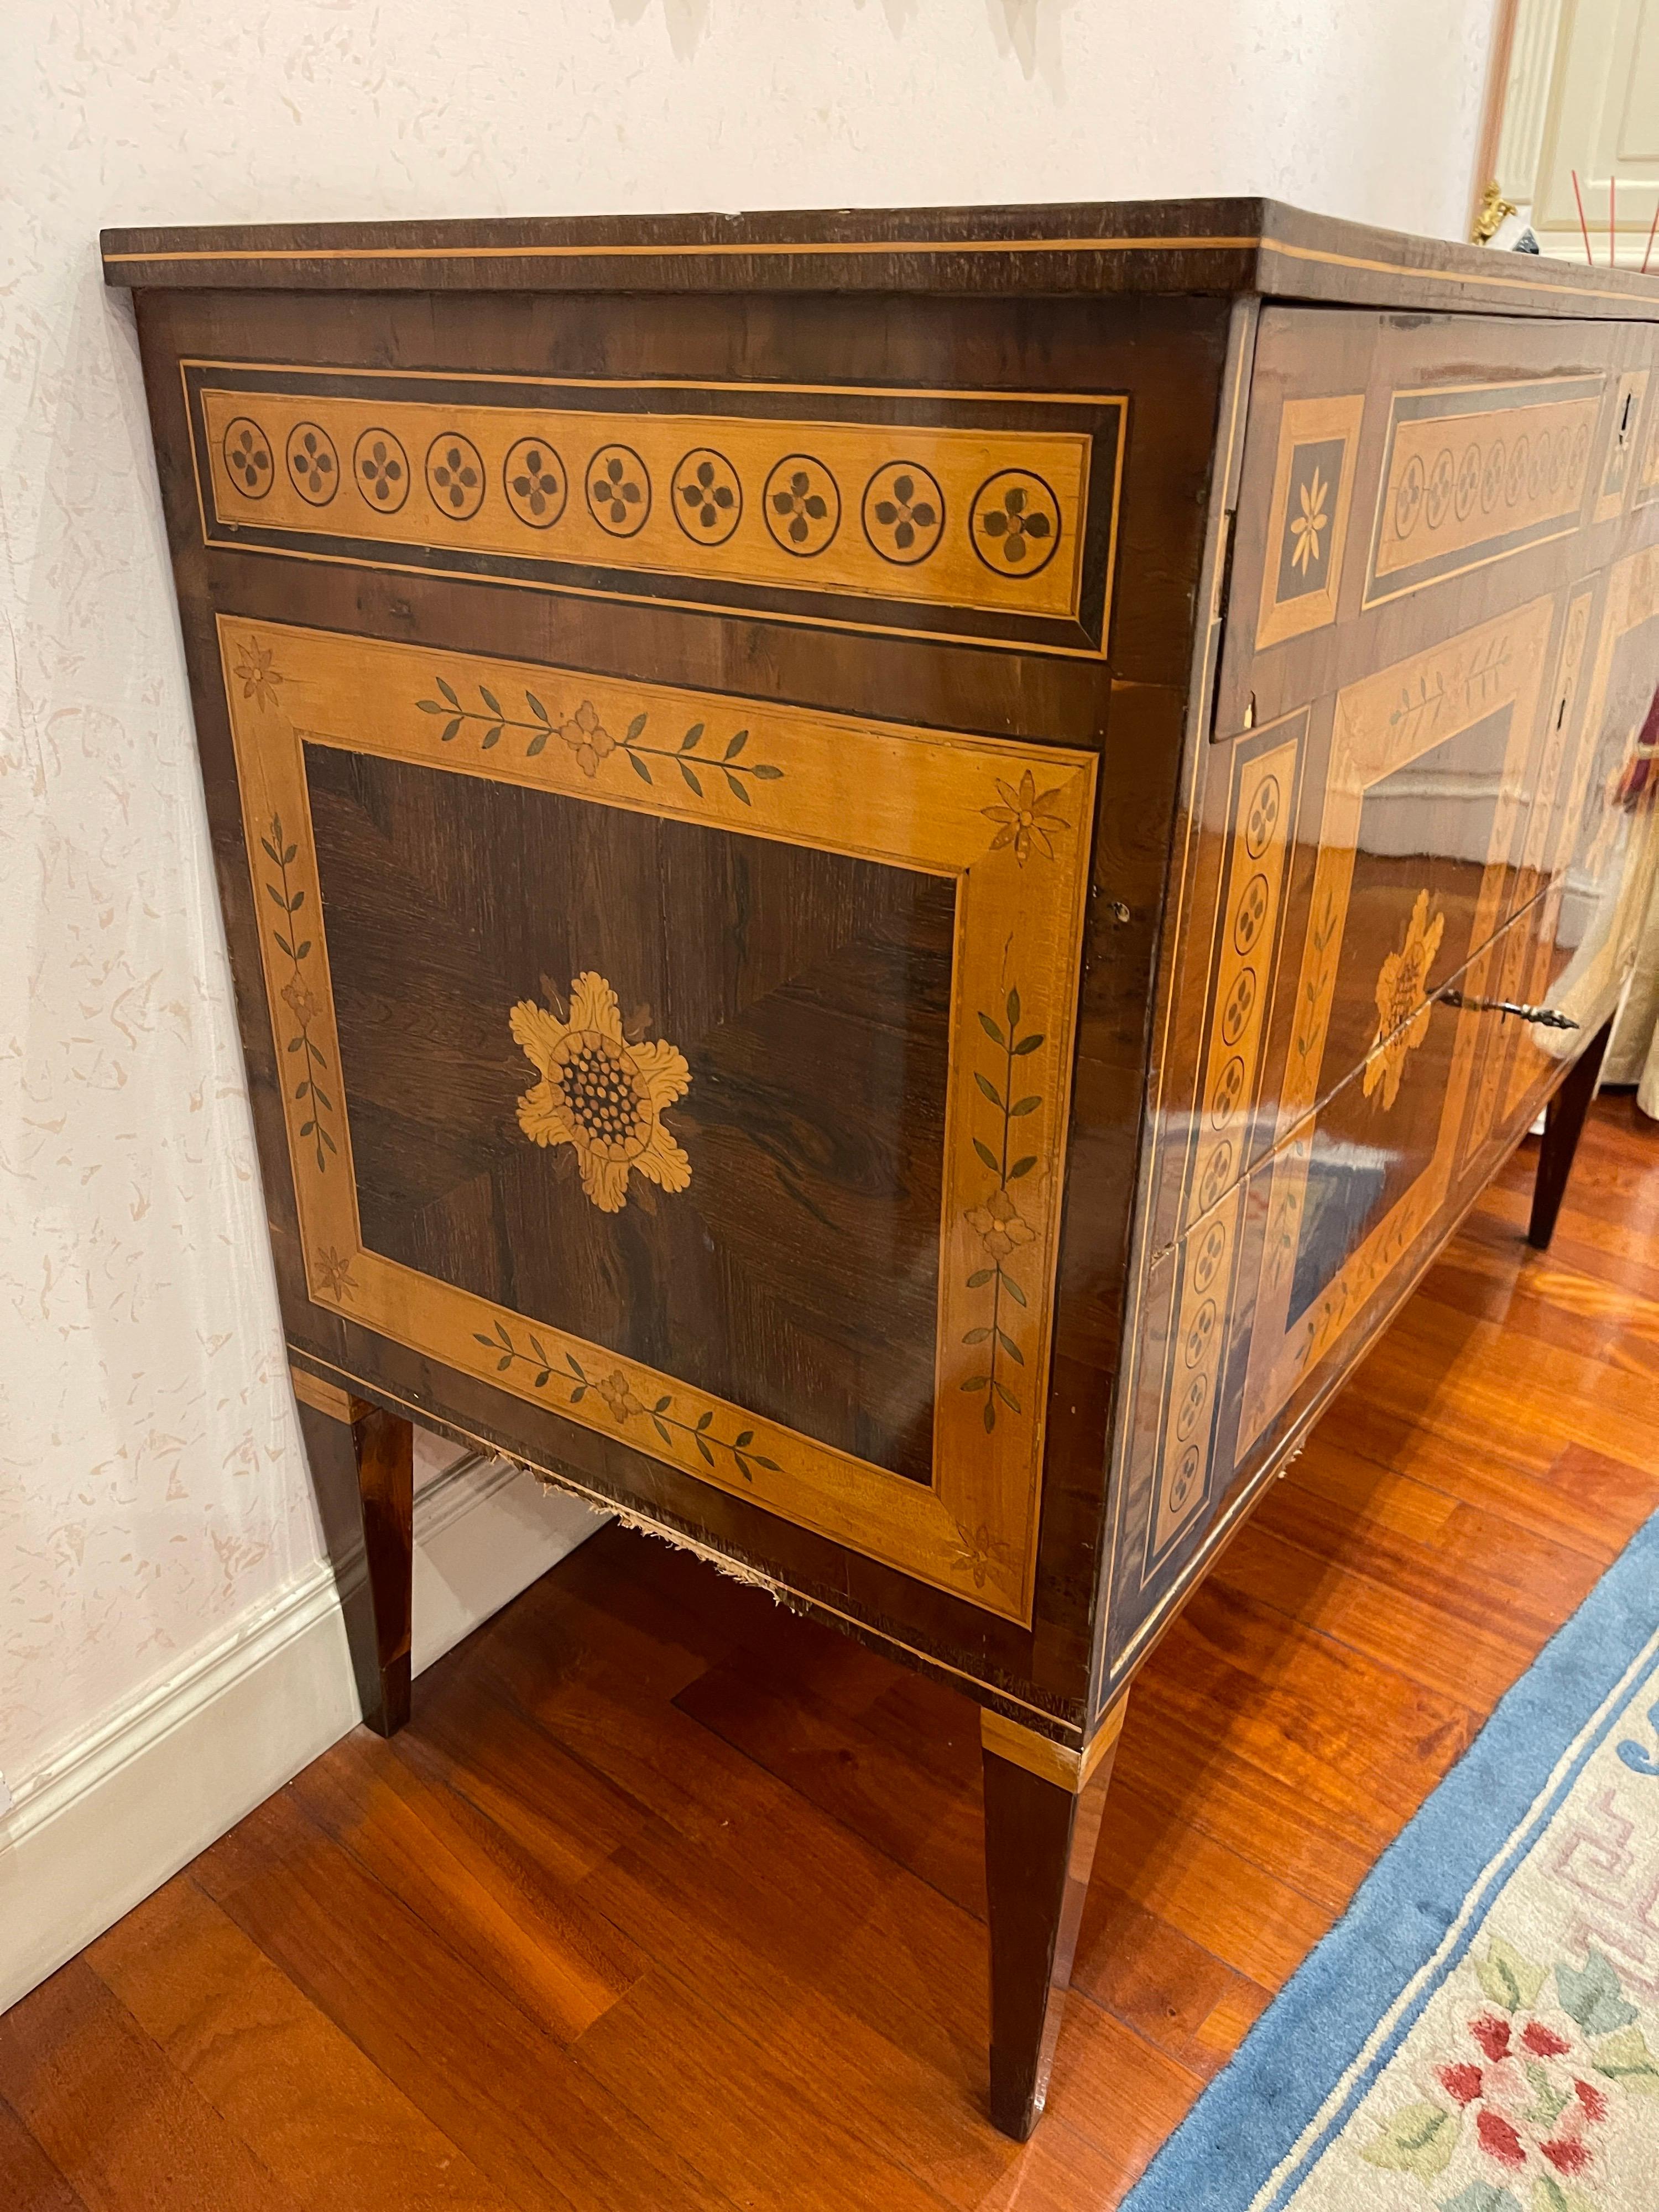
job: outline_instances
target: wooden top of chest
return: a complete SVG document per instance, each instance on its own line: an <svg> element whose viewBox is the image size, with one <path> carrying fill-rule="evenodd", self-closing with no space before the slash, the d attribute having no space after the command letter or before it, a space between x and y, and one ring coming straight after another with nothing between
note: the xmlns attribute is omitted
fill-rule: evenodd
<svg viewBox="0 0 1659 2212"><path fill-rule="evenodd" d="M995 296L1216 293L1414 311L1659 321L1659 277L1478 248L1367 228L1260 198L842 210L112 229L101 234L106 281L134 289L410 291L902 292Z"/></svg>

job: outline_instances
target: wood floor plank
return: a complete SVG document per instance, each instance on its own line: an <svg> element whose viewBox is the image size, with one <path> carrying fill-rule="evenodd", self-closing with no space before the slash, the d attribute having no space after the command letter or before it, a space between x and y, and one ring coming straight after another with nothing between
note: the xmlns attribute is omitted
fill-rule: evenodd
<svg viewBox="0 0 1659 2212"><path fill-rule="evenodd" d="M1072 1986L1189 2072L1209 2078L1231 2053L1224 2023L1237 2017L1249 2025L1273 1994L1228 1967L1212 1953L1123 1893L1097 1881L1090 1887Z"/></svg>
<svg viewBox="0 0 1659 2212"><path fill-rule="evenodd" d="M1023 2149L988 2126L978 1717L965 1699L617 1525L600 1534L420 1680L411 1726L392 1745L355 1734L0 2023L0 2212L1109 2212L1518 1673L1659 1504L1659 1136L1620 1099L1594 1108L1550 1253L1524 1244L1532 1149L1513 1159L1137 1679L1116 1762L1046 2118Z"/></svg>
<svg viewBox="0 0 1659 2212"><path fill-rule="evenodd" d="M179 2071L308 2212L333 2212L343 2204L369 2212L509 2212L510 2202L388 2079L185 1875L177 1877L91 1948L88 1963Z"/></svg>
<svg viewBox="0 0 1659 2212"><path fill-rule="evenodd" d="M0 2093L89 2212L299 2212L301 2206L205 2098L170 2063L82 1957L72 1961L0 2018Z"/></svg>
<svg viewBox="0 0 1659 2212"><path fill-rule="evenodd" d="M697 1869L677 1865L679 1882L659 1880L655 1867L629 1863L624 1856L591 1878L592 1892L628 1923L645 1946L771 2051L786 2052L867 2142L902 2160L949 2202L971 2212L1007 2161L1007 2142L991 2128L984 2107L984 2057L974 2069L974 2046L984 2024L984 1985L977 1985L965 2014L949 2025L951 2066L942 2069L927 2052L926 2037L904 2040L911 2027L902 2006L895 2006L884 2028L843 2004L835 1990L779 1969L774 1936L764 1930L751 1942L741 1916L727 1921L719 1902L706 1896ZM725 1875L715 1869L713 1886L724 1889Z"/></svg>
<svg viewBox="0 0 1659 2212"><path fill-rule="evenodd" d="M321 1830L344 1847L364 1869L410 1906L455 1953L561 2042L573 2042L629 1987L641 1968L638 1956L623 1933L586 1912L543 1876L489 1819L441 1780L421 1776L392 1746L360 1729L307 1769L290 1785L294 1798Z"/></svg>
<svg viewBox="0 0 1659 2212"><path fill-rule="evenodd" d="M941 2212L946 2199L856 2125L857 2106L841 2111L787 2038L763 2042L720 2010L684 1978L653 1972L582 2039L577 2059L642 2125L696 2144L698 2165L737 2202L788 2203L793 2212L842 2212L848 2205L880 2205L884 2212ZM709 2098L708 2083L739 2080L745 2085L742 2099Z"/></svg>
<svg viewBox="0 0 1659 2212"><path fill-rule="evenodd" d="M805 1799L981 1920L986 1913L982 1808L972 1793L951 1788L903 1756L883 1735L795 1684L777 1688L771 1680L758 1680L738 1662L726 1662L705 1673L675 1700L679 1708Z"/></svg>
<svg viewBox="0 0 1659 2212"><path fill-rule="evenodd" d="M1097 1859L1096 1881L1118 1889L1232 1969L1241 1978L1276 1990L1329 1927L1345 1897L1322 1905L1289 1881L1282 1866L1265 1866L1227 1846L1182 1814L1179 1801L1154 1802L1135 1788L1121 1758L1109 1795ZM1086 1960L1090 1922L1086 1910L1079 1946ZM1136 1726L1133 1705L1126 1739Z"/></svg>
<svg viewBox="0 0 1659 2212"><path fill-rule="evenodd" d="M1399 1589L1341 1558L1332 1559L1306 1522L1287 1518L1286 1526L1302 1542L1261 1519L1243 1528L1231 1544L1216 1572L1225 1587L1291 1620L1316 1607L1323 1634L1441 1696L1482 1708L1494 1703L1532 1656L1528 1643L1490 1611L1487 1619L1473 1625L1444 1608L1435 1596L1419 1594L1428 1577L1420 1566L1413 1577L1416 1589ZM1443 1577L1441 1586L1462 1591L1462 1586Z"/></svg>
<svg viewBox="0 0 1659 2212"><path fill-rule="evenodd" d="M1133 2185L1162 2141L1175 2128L1203 2086L1202 2077L1154 2048L1128 2027L1081 1996L1067 2008L1056 2050L1050 2096L1069 2121L1112 2160L1120 2192Z"/></svg>
<svg viewBox="0 0 1659 2212"><path fill-rule="evenodd" d="M86 2212L84 2202L41 2148L3 2098L0 2098L0 2203L9 2212Z"/></svg>
<svg viewBox="0 0 1659 2212"><path fill-rule="evenodd" d="M644 2203L680 2212L732 2212L728 2202L696 2168L694 2147L661 2142L617 2106L574 2065L564 2047L453 1951L408 1907L360 1867L349 1853L313 1828L283 1792L194 1863L197 1879L234 1922L382 2072L525 2212L555 2207L625 2212Z"/></svg>

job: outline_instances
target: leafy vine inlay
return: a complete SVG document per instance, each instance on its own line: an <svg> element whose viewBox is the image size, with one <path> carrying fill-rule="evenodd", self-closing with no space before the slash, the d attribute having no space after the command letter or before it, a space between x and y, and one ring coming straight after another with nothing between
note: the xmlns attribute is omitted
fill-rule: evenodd
<svg viewBox="0 0 1659 2212"><path fill-rule="evenodd" d="M326 1154L338 1152L324 1117L335 1115L335 1102L319 1087L318 1074L329 1073L329 1062L311 1036L312 1025L325 1014L325 1002L311 987L304 968L313 951L313 939L301 937L296 919L305 904L305 889L290 886L289 870L298 854L298 845L285 839L280 814L272 814L269 836L261 838L261 848L278 873L276 882L266 878L263 886L285 917L283 927L272 928L273 941L289 961L291 973L277 995L287 1006L299 1027L285 1045L288 1054L302 1054L302 1073L291 1094L294 1100L307 1104L307 1117L299 1125L299 1136L312 1140L318 1172L325 1171Z"/></svg>
<svg viewBox="0 0 1659 2212"><path fill-rule="evenodd" d="M493 1333L474 1332L474 1340L496 1356L496 1371L502 1374L519 1364L532 1370L532 1387L540 1391L559 1384L568 1392L567 1405L580 1405L591 1390L603 1402L620 1429L638 1418L650 1423L662 1443L672 1447L675 1431L687 1437L705 1464L714 1467L718 1453L730 1454L742 1479L752 1484L755 1466L776 1474L779 1463L753 1449L754 1429L745 1427L728 1440L714 1432L715 1410L707 1407L693 1422L679 1419L672 1410L676 1401L672 1393L664 1393L649 1404L638 1397L620 1368L604 1377L592 1376L568 1350L562 1361L547 1352L535 1331L526 1330L528 1352L520 1348L506 1324L497 1320Z"/></svg>
<svg viewBox="0 0 1659 2212"><path fill-rule="evenodd" d="M967 1377L959 1387L967 1393L985 1392L982 1422L988 1432L994 1429L999 1402L1018 1415L1022 1404L999 1372L1004 1358L1023 1368L1025 1357L1002 1322L1004 1298L1024 1310L1028 1307L1027 1293L1005 1264L1016 1251L1036 1241L1036 1231L1020 1212L1010 1187L1027 1176L1038 1164L1036 1152L1009 1159L1014 1124L1040 1109L1041 1093L1013 1097L1014 1065L1044 1044L1043 1032L1019 1033L1021 1004L1018 988L1009 988L1003 1010L1007 1030L983 1009L978 1012L981 1029L1003 1054L1000 1085L976 1069L976 1086L1000 1115L999 1145L994 1148L975 1134L971 1141L976 1156L997 1181L987 1200L966 1210L964 1218L981 1241L990 1264L973 1270L966 1279L969 1290L992 1290L989 1322L969 1328L961 1340L966 1346L989 1346L985 1370Z"/></svg>
<svg viewBox="0 0 1659 2212"><path fill-rule="evenodd" d="M482 725L480 750L492 750L507 732L526 734L526 758L538 757L556 735L567 745L586 775L594 777L602 763L617 753L626 757L635 775L647 784L653 784L653 759L676 767L684 785L698 798L705 797L701 775L723 776L730 794L746 805L753 803L745 781L780 781L785 771L775 765L741 760L750 734L746 727L731 733L719 754L702 751L707 725L694 722L675 746L657 746L641 742L649 720L647 712L636 713L620 738L606 729L592 701L583 699L568 715L555 716L537 695L526 690L526 716L507 714L493 690L478 684L481 708L465 708L453 686L440 677L434 680L440 697L416 701L419 712L447 717L440 742L452 744L467 724Z"/></svg>

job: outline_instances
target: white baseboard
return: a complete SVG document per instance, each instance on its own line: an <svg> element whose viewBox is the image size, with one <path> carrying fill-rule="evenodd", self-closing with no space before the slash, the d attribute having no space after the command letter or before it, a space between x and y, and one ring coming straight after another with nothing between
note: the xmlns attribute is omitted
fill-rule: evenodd
<svg viewBox="0 0 1659 2212"><path fill-rule="evenodd" d="M111 1713L32 1777L11 1777L14 1802L0 1820L0 2012L12 2005L360 1721L339 1590L362 1571L361 1557L339 1569L320 1560L168 1677ZM466 1460L432 1475L427 1454L416 1500L413 1662L418 1674L602 1525L603 1516L499 1462Z"/></svg>

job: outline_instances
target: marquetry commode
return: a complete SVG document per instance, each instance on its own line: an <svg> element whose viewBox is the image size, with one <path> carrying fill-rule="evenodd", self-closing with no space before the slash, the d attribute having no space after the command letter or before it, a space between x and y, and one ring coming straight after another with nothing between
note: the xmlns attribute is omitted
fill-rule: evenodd
<svg viewBox="0 0 1659 2212"><path fill-rule="evenodd" d="M388 1729L408 1712L410 1417L497 1449L675 1537L962 1689L982 1707L993 1962L992 2111L1017 2134L1036 2118L1127 1685L1205 1565L1547 1099L1552 1101L1534 1235L1545 1238L1651 877L1653 695L1659 672L1659 283L1356 230L1253 201L1208 204L107 234L107 278L134 291L288 1337L314 1460L356 1449L376 1608L370 1705Z"/></svg>

